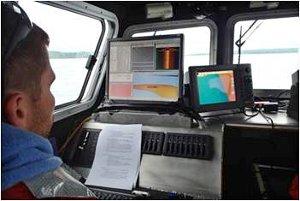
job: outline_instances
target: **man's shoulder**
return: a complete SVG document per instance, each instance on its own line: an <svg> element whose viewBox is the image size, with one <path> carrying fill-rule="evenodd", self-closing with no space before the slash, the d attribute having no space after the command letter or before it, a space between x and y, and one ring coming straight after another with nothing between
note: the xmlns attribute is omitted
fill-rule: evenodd
<svg viewBox="0 0 300 201"><path fill-rule="evenodd" d="M34 197L39 199L44 198L58 198L56 197L65 198L73 198L84 199L86 198L91 199L95 199L95 195L87 187L70 175L61 167L54 170L44 173L34 177L28 180L24 181L25 184L34 196Z"/></svg>

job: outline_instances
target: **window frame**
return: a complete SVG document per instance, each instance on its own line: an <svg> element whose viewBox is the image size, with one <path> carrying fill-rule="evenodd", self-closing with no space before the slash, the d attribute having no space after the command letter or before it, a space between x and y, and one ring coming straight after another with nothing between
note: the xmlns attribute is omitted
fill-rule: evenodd
<svg viewBox="0 0 300 201"><path fill-rule="evenodd" d="M189 20L181 20L162 22L133 25L129 26L124 32L123 37L130 38L131 38L133 34L142 32L159 31L174 29L187 28L205 26L209 28L211 32L210 39L209 65L212 65L216 63L217 51L217 34L218 30L216 25L214 21L210 19L204 18L206 19L199 20L195 19Z"/></svg>
<svg viewBox="0 0 300 201"><path fill-rule="evenodd" d="M285 18L290 17L299 17L299 10L295 9L281 9L283 10L278 10L262 11L247 13L238 14L231 16L228 20L226 24L225 33L225 44L224 59L225 63L232 64L233 62L234 57L233 53L234 47L233 42L234 44L234 28L236 23L242 21L252 20L269 19ZM280 89L253 89L254 93L255 96L260 97L267 97L269 96L276 97L281 93L282 93L288 90ZM282 97L289 97L285 94L284 93Z"/></svg>
<svg viewBox="0 0 300 201"><path fill-rule="evenodd" d="M83 97L85 93L85 91L87 87L87 83L88 83L92 72L95 65L94 63L94 66L91 67L93 68L87 69L87 73L84 80L82 87L80 90L80 94L79 92L77 99L64 103L55 106L55 109L59 109L76 103L80 103L81 102ZM98 41L95 49L93 55L94 56L98 54L100 46L103 40L104 35L106 30L104 23L104 22L101 18L100 23L101 23L103 28L102 32ZM87 59L87 63L88 61L90 59ZM85 66L81 66L84 68L85 68ZM91 56L90 54L89 56Z"/></svg>
<svg viewBox="0 0 300 201"><path fill-rule="evenodd" d="M62 2L58 1L54 2L50 2L39 2L41 3L58 8L64 10L72 12L99 20L102 23L103 27L102 33L98 41L97 45L95 49L94 54L97 60L93 68L88 71L83 85L80 93L77 99L73 101L56 106L54 112L54 123L60 120L91 108L95 103L98 96L100 89L105 77L106 65L106 58L107 52L106 48L108 39L117 37L119 29L119 24L117 16L113 13L103 9L84 2L77 2L73 1L67 2ZM90 87L87 88L88 83L90 83Z"/></svg>

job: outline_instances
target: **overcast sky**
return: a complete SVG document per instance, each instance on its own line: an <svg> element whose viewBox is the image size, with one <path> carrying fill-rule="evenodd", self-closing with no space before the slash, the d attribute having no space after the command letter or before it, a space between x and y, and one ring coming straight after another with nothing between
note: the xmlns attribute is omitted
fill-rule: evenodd
<svg viewBox="0 0 300 201"><path fill-rule="evenodd" d="M26 11L32 21L44 29L50 36L50 50L67 51L94 51L96 44L101 32L101 25L99 21L83 16L69 12L67 12L43 4L25 0L22 0L18 2ZM257 49L280 48L299 48L299 18L293 17L295 18L288 18L268 20L259 20L249 33L253 31L257 25L261 24L253 33L246 42L242 49ZM208 52L210 35L210 30L206 27L201 27L199 28L190 28L184 31L187 36L185 41L186 45L185 54ZM243 28L244 33L253 21L245 21L243 22L238 22L235 27L235 41L238 39L240 30L241 23ZM174 29L172 33L176 32Z"/></svg>
<svg viewBox="0 0 300 201"><path fill-rule="evenodd" d="M100 21L70 12L67 12L50 6L35 2L24 0L19 1L19 3L26 12L31 20L33 22L39 26L43 29L49 34L50 38L50 43L49 50L64 51L69 51L73 52L78 51L94 51L102 29Z"/></svg>
<svg viewBox="0 0 300 201"><path fill-rule="evenodd" d="M257 49L280 48L299 48L299 26L300 24L299 17L294 17L292 18L273 19L265 20L260 20L256 22L256 23L249 32L249 34L254 31L245 44L242 49ZM238 22L235 26L235 39L234 41L238 40L240 33L240 26L242 25L243 34L254 21L244 21L242 22ZM256 29L254 28L261 23L261 25Z"/></svg>

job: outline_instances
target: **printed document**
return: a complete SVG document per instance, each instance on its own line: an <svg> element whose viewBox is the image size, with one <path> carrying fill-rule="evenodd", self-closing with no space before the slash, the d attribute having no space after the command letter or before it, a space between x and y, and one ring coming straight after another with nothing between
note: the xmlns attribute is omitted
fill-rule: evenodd
<svg viewBox="0 0 300 201"><path fill-rule="evenodd" d="M98 141L96 149L95 158L89 175L85 183L86 185L90 185L106 187L123 189L130 190L134 187L136 183L140 165L141 153L142 124L126 125L112 124L114 125L106 125L101 132L98 138Z"/></svg>

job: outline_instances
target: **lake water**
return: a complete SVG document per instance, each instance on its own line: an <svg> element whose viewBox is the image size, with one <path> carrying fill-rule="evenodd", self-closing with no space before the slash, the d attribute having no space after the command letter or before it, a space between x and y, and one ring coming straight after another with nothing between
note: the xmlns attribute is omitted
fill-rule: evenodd
<svg viewBox="0 0 300 201"><path fill-rule="evenodd" d="M70 59L50 59L51 65L56 75L56 79L52 85L51 90L54 96L56 101L56 105L60 105L60 104L72 101L77 99L79 95L85 78L88 70L85 67L85 66L87 59L85 58L74 58Z"/></svg>

